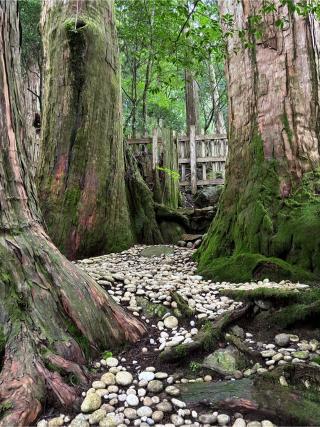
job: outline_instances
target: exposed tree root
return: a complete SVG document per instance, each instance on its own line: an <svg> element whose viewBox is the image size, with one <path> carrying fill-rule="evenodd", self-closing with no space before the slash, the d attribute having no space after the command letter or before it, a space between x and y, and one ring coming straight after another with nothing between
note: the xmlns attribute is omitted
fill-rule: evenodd
<svg viewBox="0 0 320 427"><path fill-rule="evenodd" d="M63 257L46 237L40 227L8 239L0 236L0 332L3 337L4 354L3 365L0 375L0 427L30 425L35 421L47 396L54 400L62 407L76 406L80 387L88 384L89 378L84 366L87 356L120 346L124 343L137 341L145 331L143 324L116 304L87 274L77 268Z"/></svg>
<svg viewBox="0 0 320 427"><path fill-rule="evenodd" d="M188 356L194 352L204 350L208 351L214 349L226 328L235 321L246 315L251 307L251 303L246 305L236 310L230 311L224 314L211 323L212 322L206 322L198 333L193 339L193 342L187 344L183 344L165 349L160 355L162 360L168 362L175 362Z"/></svg>
<svg viewBox="0 0 320 427"><path fill-rule="evenodd" d="M226 340L231 343L236 347L239 348L237 349L251 358L257 361L261 361L263 359L259 351L254 350L249 348L245 343L243 340L236 336L230 333L226 334Z"/></svg>

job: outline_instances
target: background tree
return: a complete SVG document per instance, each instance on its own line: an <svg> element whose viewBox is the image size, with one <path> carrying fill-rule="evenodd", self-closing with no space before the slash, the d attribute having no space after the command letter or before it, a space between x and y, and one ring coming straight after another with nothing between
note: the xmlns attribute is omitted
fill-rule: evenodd
<svg viewBox="0 0 320 427"><path fill-rule="evenodd" d="M208 93L209 75L206 70L206 60L222 63L221 46L221 29L219 24L217 7L213 1L195 1L193 5L177 0L133 0L129 2L124 0L117 0L116 5L119 18L118 24L123 76L122 82L125 125L125 134L134 137L137 133L146 134L146 129L150 135L152 127L156 126L161 118L165 127L169 127L179 132L183 132L186 127L185 94L185 68L191 74L196 82L194 86L199 90L199 97L205 104L206 114L212 100ZM199 128L205 128L205 118L204 111L201 105L199 124ZM225 89L223 85L219 85L218 91ZM218 108L225 108L225 104L220 103ZM206 129L212 124L212 119Z"/></svg>
<svg viewBox="0 0 320 427"><path fill-rule="evenodd" d="M18 3L1 0L0 5L0 146L0 205L0 388L1 426L32 425L40 411L42 403L50 396L60 405L70 406L80 393L68 381L68 376L75 376L81 385L89 381L82 366L85 362L85 354L93 354L128 341L136 341L144 331L143 325L119 306L86 274L64 258L51 242L43 229L34 185L31 176L27 153L28 141L25 125L25 114L21 100L22 87L19 40Z"/></svg>
<svg viewBox="0 0 320 427"><path fill-rule="evenodd" d="M39 195L43 214L50 234L60 249L70 258L93 255L103 252L122 250L134 242L135 238L132 229L126 195L121 113L120 70L119 58L112 0L77 1L71 0L66 2L58 1L45 1L42 15L43 41L45 55L44 76L44 93L42 127L42 150L38 177Z"/></svg>
<svg viewBox="0 0 320 427"><path fill-rule="evenodd" d="M224 20L232 20L234 24L234 34L228 38L226 67L228 83L229 113L229 159L227 167L226 183L218 214L198 255L200 271L219 279L248 280L252 277L263 275L301 279L311 278L320 274L320 238L317 232L320 228L319 210L320 206L319 193L320 183L319 160L319 46L320 34L319 23L312 14L307 13L292 2L277 1L267 5L261 1L251 1L241 4L235 1L220 1L221 13Z"/></svg>

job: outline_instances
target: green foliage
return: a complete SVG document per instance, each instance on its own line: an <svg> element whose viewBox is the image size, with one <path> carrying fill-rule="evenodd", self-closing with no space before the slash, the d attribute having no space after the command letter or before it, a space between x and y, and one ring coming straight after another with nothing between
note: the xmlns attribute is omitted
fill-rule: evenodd
<svg viewBox="0 0 320 427"><path fill-rule="evenodd" d="M113 355L114 354L110 351L105 351L102 355L103 359L105 359L105 360L112 357Z"/></svg>
<svg viewBox="0 0 320 427"><path fill-rule="evenodd" d="M30 62L34 61L40 64L42 56L42 47L40 31L41 0L19 0L19 12L22 31L21 44L22 47L21 52L21 56L23 68L26 71Z"/></svg>
<svg viewBox="0 0 320 427"><path fill-rule="evenodd" d="M194 373L197 373L201 368L201 364L199 364L199 363L195 361L191 361L189 365L190 370Z"/></svg>
<svg viewBox="0 0 320 427"><path fill-rule="evenodd" d="M172 170L168 168L164 167L156 166L157 170L164 172L166 174L176 181L179 181L180 177L180 175L178 171Z"/></svg>
<svg viewBox="0 0 320 427"><path fill-rule="evenodd" d="M180 132L185 128L185 110L184 97L185 77L184 73L186 68L192 71L198 81L201 101L201 126L206 128L206 123L212 109L212 93L214 86L212 81L207 78L209 65L220 63L222 68L223 47L224 43L220 24L217 4L213 2L196 2L195 7L191 10L187 3L182 4L180 0L131 0L117 0L116 5L118 16L118 31L120 43L122 62L125 125L127 134L137 131L144 133L146 129L150 132L152 127L161 119L164 125ZM221 97L218 108L226 108ZM147 110L147 124L143 115L143 110ZM224 82L220 87L225 90Z"/></svg>

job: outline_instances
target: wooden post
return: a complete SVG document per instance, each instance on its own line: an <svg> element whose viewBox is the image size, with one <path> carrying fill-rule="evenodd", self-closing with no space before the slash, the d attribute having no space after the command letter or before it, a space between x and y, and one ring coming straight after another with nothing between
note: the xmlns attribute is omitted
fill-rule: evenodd
<svg viewBox="0 0 320 427"><path fill-rule="evenodd" d="M153 170L155 170L158 164L158 128L153 128L152 143L152 164Z"/></svg>
<svg viewBox="0 0 320 427"><path fill-rule="evenodd" d="M205 141L201 141L201 157L204 158L206 157L206 143ZM202 163L202 179L204 182L207 178L206 171L206 163Z"/></svg>
<svg viewBox="0 0 320 427"><path fill-rule="evenodd" d="M191 177L191 191L194 195L197 191L197 171L196 150L196 128L193 124L190 127L190 132L189 136L190 140L190 157Z"/></svg>

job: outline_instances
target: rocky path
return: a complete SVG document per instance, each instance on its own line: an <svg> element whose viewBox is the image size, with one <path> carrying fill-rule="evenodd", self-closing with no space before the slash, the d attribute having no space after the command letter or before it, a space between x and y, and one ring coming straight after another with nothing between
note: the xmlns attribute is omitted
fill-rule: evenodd
<svg viewBox="0 0 320 427"><path fill-rule="evenodd" d="M82 393L81 413L46 417L38 422L38 427L53 427L57 426L86 427L96 425L101 427L128 426L197 426L270 427L274 425L269 419L253 419L235 410L223 410L202 405L197 396L192 399L192 385L196 384L199 396L202 383L206 388L201 390L211 390L211 386L224 384L258 375L286 363L311 363L319 355L318 340L302 341L295 335L283 333L276 336L273 342L265 343L255 340L254 336L239 326L233 327L232 333L241 339L250 350L258 353L262 361L250 364L242 361L238 350L227 343L212 353L201 355L193 360L184 360L178 364L162 363L159 355L163 350L192 342L202 325L215 319L227 312L235 310L244 304L221 294L224 289L250 289L262 287L289 289L303 289L305 285L286 283L277 284L267 281L247 284L213 283L196 274L196 266L191 257L193 250L188 248L156 247L136 246L125 252L78 261L78 265L89 273L120 304L126 307L147 324L149 336L144 338L135 346L119 354L111 354L108 349L92 366L97 376L90 389ZM182 312L177 295L182 297L189 308L187 316ZM257 309L264 310L263 302L257 301ZM283 376L282 385L286 387L286 380Z"/></svg>

